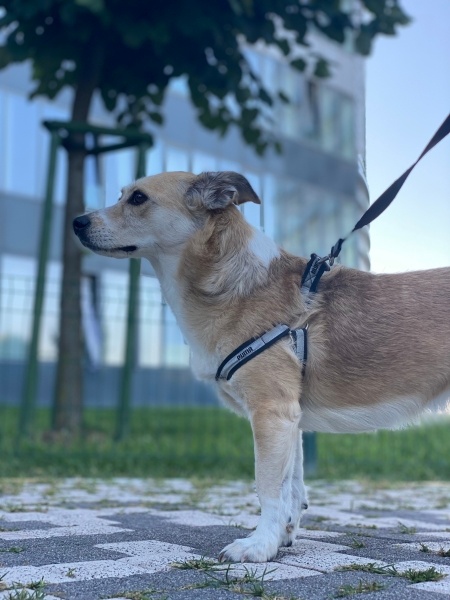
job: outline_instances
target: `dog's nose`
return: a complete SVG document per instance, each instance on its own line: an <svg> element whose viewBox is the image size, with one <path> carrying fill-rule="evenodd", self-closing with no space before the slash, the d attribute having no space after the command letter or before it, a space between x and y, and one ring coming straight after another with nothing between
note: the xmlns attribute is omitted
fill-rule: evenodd
<svg viewBox="0 0 450 600"><path fill-rule="evenodd" d="M87 227L88 227L91 222L89 216L87 215L81 215L83 216L76 217L73 221L73 228L75 233L77 234L81 233L81 231Z"/></svg>

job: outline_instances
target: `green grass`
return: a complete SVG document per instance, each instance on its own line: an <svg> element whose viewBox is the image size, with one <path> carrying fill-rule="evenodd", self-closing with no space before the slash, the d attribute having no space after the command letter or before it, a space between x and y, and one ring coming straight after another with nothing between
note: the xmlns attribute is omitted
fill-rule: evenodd
<svg viewBox="0 0 450 600"><path fill-rule="evenodd" d="M361 579L357 586L350 584L341 586L336 594L335 593L335 598L342 598L347 597L351 595L369 593L379 591L384 589L385 585L375 581L371 582L363 582Z"/></svg>
<svg viewBox="0 0 450 600"><path fill-rule="evenodd" d="M439 420L396 431L385 430L366 434L317 434L318 456L318 476L329 478L350 478L393 479L397 481L442 480L450 480L450 420L445 416Z"/></svg>
<svg viewBox="0 0 450 600"><path fill-rule="evenodd" d="M446 575L439 571L433 566L423 570L410 568L405 571L400 571L393 565L378 565L374 563L361 564L357 563L352 563L336 569L342 571L361 571L376 574L386 575L394 577L405 578L414 583L418 583L430 581L438 581L444 578Z"/></svg>
<svg viewBox="0 0 450 600"><path fill-rule="evenodd" d="M251 430L247 422L224 410L216 408L176 408L134 409L131 420L129 434L124 441L114 442L115 412L111 410L94 409L85 411L85 432L80 440L69 441L63 437L56 439L49 434L50 415L48 410L37 410L36 421L32 435L16 444L17 411L2 409L0 413L0 477L25 476L71 476L80 475L93 477L122 475L137 476L214 476L228 478L253 476L253 446Z"/></svg>
<svg viewBox="0 0 450 600"><path fill-rule="evenodd" d="M167 477L190 476L226 478L253 478L253 446L251 430L248 422L221 408L139 408L132 411L129 437L119 442L113 441L115 426L115 411L104 409L89 409L85 411L85 432L81 439L73 441L49 435L50 413L45 408L37 411L32 435L20 438L20 444L16 444L18 416L18 409L1 407L0 412L0 477L76 476L105 477L118 475ZM314 476L321 478L365 478L401 481L435 479L450 480L450 422L443 417L442 421L399 431L383 431L372 434L345 435L317 434L318 469Z"/></svg>

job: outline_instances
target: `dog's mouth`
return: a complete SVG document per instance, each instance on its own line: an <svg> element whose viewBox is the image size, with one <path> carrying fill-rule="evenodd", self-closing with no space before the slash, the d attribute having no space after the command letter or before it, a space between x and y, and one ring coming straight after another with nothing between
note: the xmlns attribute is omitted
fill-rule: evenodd
<svg viewBox="0 0 450 600"><path fill-rule="evenodd" d="M137 250L137 246L133 245L124 246L112 248L108 248L97 246L97 245L87 241L80 238L80 240L84 246L94 252L104 254L125 253L129 254L134 252Z"/></svg>
<svg viewBox="0 0 450 600"><path fill-rule="evenodd" d="M128 252L126 253L134 252L137 250L137 246L133 245L129 245L131 246L125 246L113 249L113 251Z"/></svg>

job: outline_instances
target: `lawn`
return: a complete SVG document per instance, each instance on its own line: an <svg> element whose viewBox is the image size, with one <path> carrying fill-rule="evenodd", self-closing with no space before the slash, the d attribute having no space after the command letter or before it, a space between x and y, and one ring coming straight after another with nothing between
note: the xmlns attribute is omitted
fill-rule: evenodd
<svg viewBox="0 0 450 600"><path fill-rule="evenodd" d="M253 476L253 447L250 427L246 421L221 408L172 408L134 409L132 416L129 436L121 442L113 441L115 418L114 410L90 409L85 412L85 432L82 439L72 442L63 439L55 440L48 434L50 418L49 410L38 409L32 436L15 444L18 415L17 409L1 407L0 412L0 476L117 476L191 476L225 478L249 478ZM450 422L446 417L441 420L399 431L383 431L372 434L350 435L316 434L317 470L312 476L323 478L362 478L385 479L399 481L434 479L450 480Z"/></svg>

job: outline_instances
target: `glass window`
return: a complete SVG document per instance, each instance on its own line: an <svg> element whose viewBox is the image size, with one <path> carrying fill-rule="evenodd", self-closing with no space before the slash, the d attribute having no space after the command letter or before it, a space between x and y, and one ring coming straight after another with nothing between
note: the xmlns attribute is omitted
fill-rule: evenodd
<svg viewBox="0 0 450 600"><path fill-rule="evenodd" d="M119 190L123 187L128 185L135 180L137 158L135 149L128 149L122 150L115 153L117 174L118 186Z"/></svg>
<svg viewBox="0 0 450 600"><path fill-rule="evenodd" d="M165 170L170 172L171 171L190 171L189 156L187 151L181 148L175 146L167 145L165 153Z"/></svg>
<svg viewBox="0 0 450 600"><path fill-rule="evenodd" d="M341 137L339 145L341 149L342 156L350 160L355 159L356 151L355 126L355 108L353 99L349 97L343 96L341 100L341 114L340 118L341 126L340 130L341 132Z"/></svg>
<svg viewBox="0 0 450 600"><path fill-rule="evenodd" d="M123 365L125 346L126 324L128 293L128 273L121 273L113 271L103 271L101 275L101 296L100 298L102 331L104 338L104 364L109 365Z"/></svg>
<svg viewBox="0 0 450 600"><path fill-rule="evenodd" d="M6 93L0 90L0 140L2 141L0 144L0 189L4 189L6 184L5 180L6 176L6 157L7 153L6 134L6 124L8 119L6 97Z"/></svg>
<svg viewBox="0 0 450 600"><path fill-rule="evenodd" d="M166 170L164 164L164 150L162 142L159 140L155 140L153 146L147 151L146 160L146 174L151 175L158 174Z"/></svg>
<svg viewBox="0 0 450 600"><path fill-rule="evenodd" d="M315 81L309 80L307 86L308 108L308 116L305 123L304 132L306 138L319 143L321 134L321 116L319 98L320 98L318 85Z"/></svg>
<svg viewBox="0 0 450 600"><path fill-rule="evenodd" d="M131 183L135 180L137 159L136 149L132 148L109 153L103 155L101 163L103 173L103 184L105 201L104 202L105 206L110 206L116 203L120 197L121 189ZM112 137L103 139L103 143L113 143L118 140Z"/></svg>
<svg viewBox="0 0 450 600"><path fill-rule="evenodd" d="M8 93L7 98L8 110L8 120L6 126L6 135L2 143L6 143L7 148L5 158L6 169L4 186L6 190L20 194L35 196L38 177L37 164L37 156L41 150L38 146L38 124L40 120L39 104L35 102L30 102L23 96L13 93Z"/></svg>
<svg viewBox="0 0 450 600"><path fill-rule="evenodd" d="M355 159L355 111L353 99L335 89L310 81L308 85L309 111L308 126L305 132L309 139L319 144L326 151L348 159Z"/></svg>
<svg viewBox="0 0 450 600"><path fill-rule="evenodd" d="M99 317L99 309L97 303L97 295L98 277L94 275L84 275L81 280L81 304L82 326L85 349L89 362L92 367L97 368L101 365L103 356L103 337L101 325Z"/></svg>
<svg viewBox="0 0 450 600"><path fill-rule="evenodd" d="M247 202L241 205L241 209L247 221L253 226L261 230L262 224L261 209L261 205L251 202ZM243 173L258 196L261 197L261 191L262 185L261 178L255 173L247 171Z"/></svg>
<svg viewBox="0 0 450 600"><path fill-rule="evenodd" d="M162 361L162 328L161 324L162 314L162 298L160 290L159 283L156 278L150 277L141 277L140 288L140 317L139 321L140 325L139 336L139 363L141 366L150 367L160 366Z"/></svg>
<svg viewBox="0 0 450 600"><path fill-rule="evenodd" d="M185 342L178 326L174 315L168 304L163 304L163 321L162 325L163 329L163 362L164 366L175 367L187 367L189 364L189 348Z"/></svg>
<svg viewBox="0 0 450 600"><path fill-rule="evenodd" d="M258 75L261 75L262 71L261 64L261 56L260 52L249 46L247 46L241 50L246 60L249 64L253 72Z"/></svg>
<svg viewBox="0 0 450 600"><path fill-rule="evenodd" d="M45 295L42 315L41 328L41 333L39 343L39 358L44 361L56 361L57 359L60 305L60 296L62 268L60 263L54 262L49 262L47 266L45 289Z"/></svg>
<svg viewBox="0 0 450 600"><path fill-rule="evenodd" d="M47 183L50 142L50 132L43 126L39 124L38 131L38 140L39 150L36 157L38 174L37 187L40 196L44 198ZM54 197L55 204L65 204L66 199L67 171L68 164L67 153L64 148L59 147L57 155L57 167L55 180ZM59 106L53 102L37 100L35 102L41 102L42 110L41 115L41 120L50 120L67 121L69 117L68 110Z"/></svg>
<svg viewBox="0 0 450 600"><path fill-rule="evenodd" d="M224 158L219 158L218 161L217 165L217 169L220 171L232 171L240 173L242 169L242 164L236 161L231 160Z"/></svg>
<svg viewBox="0 0 450 600"><path fill-rule="evenodd" d="M207 171L218 171L218 160L215 156L198 151L194 151L192 159L192 172L196 174Z"/></svg>
<svg viewBox="0 0 450 600"><path fill-rule="evenodd" d="M285 63L279 62L280 89L289 99L289 103L285 103L279 100L278 120L281 133L290 138L296 140L300 139L302 135L303 125L302 121L303 117L301 109L304 94L303 87L303 79L300 73L299 73Z"/></svg>
<svg viewBox="0 0 450 600"><path fill-rule="evenodd" d="M101 159L104 177L103 185L104 189L105 206L110 206L116 203L120 196L121 185L120 187L116 166L118 159L115 153L106 153L102 155ZM113 143L113 137L109 138L104 138L102 143Z"/></svg>
<svg viewBox="0 0 450 600"><path fill-rule="evenodd" d="M338 94L332 89L322 86L320 90L320 135L322 147L327 151L337 153L338 149L339 137L338 133L341 128L340 117L340 99Z"/></svg>
<svg viewBox="0 0 450 600"><path fill-rule="evenodd" d="M104 176L103 179L105 202L105 206L110 206L116 203L120 196L120 189L116 166L117 164L117 157L115 152L110 153L108 151L105 155L104 153L101 158ZM113 138L104 138L102 143L113 143Z"/></svg>
<svg viewBox="0 0 450 600"><path fill-rule="evenodd" d="M1 266L0 337L0 357L6 358L25 359L31 335L33 308L36 280L36 260L32 258L26 258L9 255L2 257ZM56 361L59 323L60 285L61 281L61 264L56 262L49 262L47 266L40 336L38 347L38 356L41 361ZM8 356L8 352L12 352L13 356Z"/></svg>
<svg viewBox="0 0 450 600"><path fill-rule="evenodd" d="M263 189L261 201L262 201L262 210L261 223L263 231L274 241L277 237L276 233L278 228L277 221L280 215L280 211L277 210L276 205L276 185L277 185L275 176L269 174L264 176L263 183Z"/></svg>
<svg viewBox="0 0 450 600"><path fill-rule="evenodd" d="M275 241L286 250L298 255L303 235L302 228L304 210L301 190L298 181L283 178L276 180L275 204L277 213L280 215L277 222Z"/></svg>
<svg viewBox="0 0 450 600"><path fill-rule="evenodd" d="M280 61L273 57L269 55L262 55L261 61L262 63L262 69L261 76L264 87L268 90L269 93L274 94L277 92L280 86Z"/></svg>
<svg viewBox="0 0 450 600"><path fill-rule="evenodd" d="M103 207L105 203L105 189L102 181L101 162L98 155L86 156L85 165L85 208L90 211L99 209Z"/></svg>
<svg viewBox="0 0 450 600"><path fill-rule="evenodd" d="M0 302L0 358L7 359L23 360L26 356L31 330L31 321L35 283L35 277L36 261L31 258L26 258L9 255L4 255L1 259L0 265L1 271Z"/></svg>

